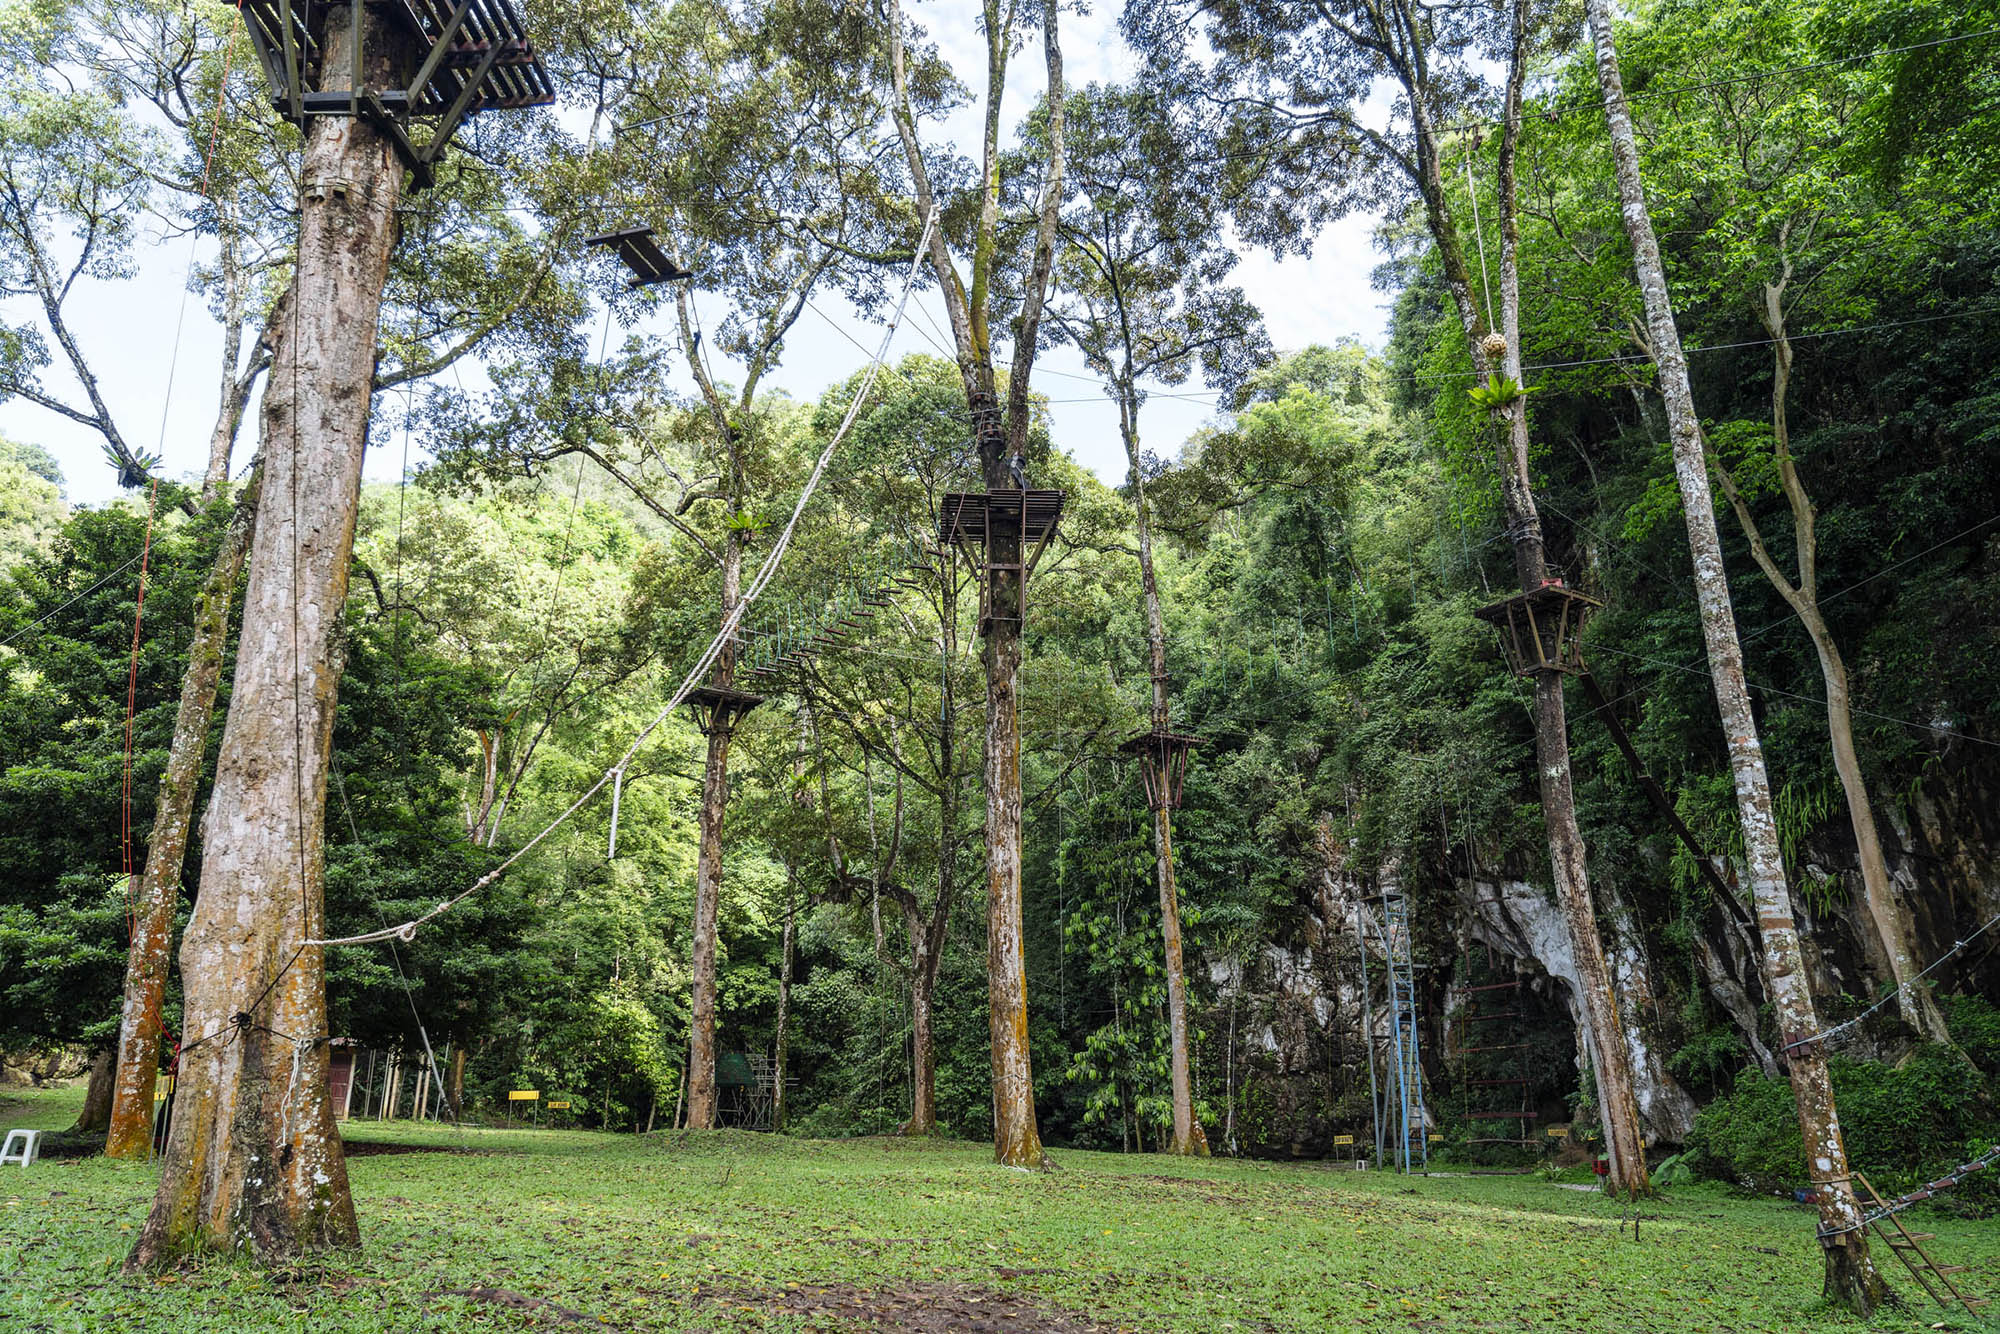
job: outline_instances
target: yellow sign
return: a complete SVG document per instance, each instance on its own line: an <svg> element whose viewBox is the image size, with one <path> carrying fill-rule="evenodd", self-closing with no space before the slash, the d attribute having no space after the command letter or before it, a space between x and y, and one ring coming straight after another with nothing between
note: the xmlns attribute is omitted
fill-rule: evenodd
<svg viewBox="0 0 2000 1334"><path fill-rule="evenodd" d="M549 1101L546 1105L552 1110L565 1110L570 1109L571 1105L570 1101L565 1100L563 1101Z"/></svg>
<svg viewBox="0 0 2000 1334"><path fill-rule="evenodd" d="M1337 1146L1350 1146L1354 1144L1355 1140L1354 1136L1350 1134L1336 1135L1334 1142Z"/></svg>
<svg viewBox="0 0 2000 1334"><path fill-rule="evenodd" d="M515 1090L509 1092L508 1097L509 1101L537 1101L540 1097L539 1090Z"/></svg>
<svg viewBox="0 0 2000 1334"><path fill-rule="evenodd" d="M1441 1134L1431 1134L1429 1137L1429 1142L1434 1143L1438 1143L1443 1142L1445 1137Z"/></svg>
<svg viewBox="0 0 2000 1334"><path fill-rule="evenodd" d="M1546 1129L1546 1136L1553 1139L1558 1139L1566 1137L1570 1128L1566 1126L1551 1126Z"/></svg>

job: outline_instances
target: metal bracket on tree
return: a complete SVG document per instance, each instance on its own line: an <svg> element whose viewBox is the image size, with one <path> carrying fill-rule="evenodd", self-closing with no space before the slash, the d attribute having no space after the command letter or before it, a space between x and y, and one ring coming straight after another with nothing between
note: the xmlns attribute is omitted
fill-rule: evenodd
<svg viewBox="0 0 2000 1334"><path fill-rule="evenodd" d="M1189 751L1201 742L1199 737L1175 733L1161 728L1136 734L1120 745L1119 751L1140 756L1142 779L1150 811L1175 810L1181 808L1183 786Z"/></svg>
<svg viewBox="0 0 2000 1334"><path fill-rule="evenodd" d="M686 701L694 711L698 728L705 737L718 730L729 731L749 712L764 702L766 697L748 692L713 686L703 686L688 692Z"/></svg>
<svg viewBox="0 0 2000 1334"><path fill-rule="evenodd" d="M416 68L394 72L394 84L379 78L372 85L363 67L363 22L350 23L345 52L325 49L327 0L244 0L240 10L273 93L273 104L287 120L303 129L308 117L329 115L365 118L391 140L419 190L434 184L433 168L465 117L486 110L542 106L554 103L554 87L528 39L512 0L372 0L354 7L371 22L396 24L411 35ZM346 64L347 86L327 89L328 76ZM410 134L419 120L430 124L429 137L419 145Z"/></svg>
<svg viewBox="0 0 2000 1334"><path fill-rule="evenodd" d="M587 238L586 245L612 247L632 273L627 279L628 289L692 278L693 271L682 267L662 250L657 241L654 228L636 224L627 228Z"/></svg>

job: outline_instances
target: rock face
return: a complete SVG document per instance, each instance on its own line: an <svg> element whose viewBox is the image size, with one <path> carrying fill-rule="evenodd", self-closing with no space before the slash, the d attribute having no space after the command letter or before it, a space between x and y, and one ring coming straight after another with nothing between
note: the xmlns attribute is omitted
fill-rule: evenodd
<svg viewBox="0 0 2000 1334"><path fill-rule="evenodd" d="M1395 863L1362 874L1335 854L1302 876L1286 935L1242 958L1208 958L1197 1066L1214 1120L1232 1151L1265 1157L1366 1157L1375 1140L1367 1036L1373 1028L1376 1088L1387 1090L1389 1042L1380 933L1380 888L1400 875ZM1576 1002L1577 975L1560 912L1542 887L1512 874L1409 884L1418 931L1418 1001L1431 1125L1451 1132L1456 1115L1452 1052L1468 1043L1450 1031L1450 1017L1464 1005L1466 948L1489 951L1495 968L1509 961L1529 993L1561 1002L1558 1012L1527 1002L1537 1062L1567 1050L1583 1073L1583 1016ZM1911 915L1921 961L1938 960L2000 910L2000 776L1957 766L1880 814L1892 878ZM1679 1000L1664 1006L1657 996L1658 907L1621 902L1618 883L1598 885L1619 1006L1649 1144L1679 1144L1691 1129L1698 1105L1667 1066L1685 1035L1677 1030ZM1862 880L1844 816L1837 816L1797 841L1791 871L1808 972L1830 1020L1854 1012L1854 999L1882 994L1888 973L1875 943L1860 934ZM1738 916L1712 900L1685 919L1688 952L1712 1020L1734 1029L1744 1062L1774 1077L1781 1074L1759 969L1760 945ZM2000 993L2000 950L1967 948L1931 975L1943 992ZM1841 1038L1843 1055L1897 1060L1911 1043L1890 1011ZM1543 1101L1540 1122L1566 1114L1557 1099ZM1363 992L1361 934L1366 934L1368 989ZM1678 970L1667 981L1686 986Z"/></svg>
<svg viewBox="0 0 2000 1334"><path fill-rule="evenodd" d="M1580 1068L1588 1050L1588 1019L1578 1000L1578 978L1570 940L1559 909L1540 888L1518 880L1474 880L1459 885L1462 928L1476 941L1511 958L1528 961L1560 983L1577 1034ZM1691 1129L1696 1108L1693 1100L1666 1071L1661 1053L1645 1031L1654 1000L1651 972L1640 933L1626 913L1622 929L1606 942L1641 1118L1649 1144L1679 1144Z"/></svg>

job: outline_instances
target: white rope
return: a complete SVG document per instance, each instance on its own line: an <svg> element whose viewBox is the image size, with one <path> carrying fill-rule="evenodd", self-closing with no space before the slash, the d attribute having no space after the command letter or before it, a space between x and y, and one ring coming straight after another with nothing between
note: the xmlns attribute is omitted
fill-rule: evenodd
<svg viewBox="0 0 2000 1334"><path fill-rule="evenodd" d="M1788 1051L1813 1043L1826 1042L1842 1037L1858 1027L1867 1019L1921 984L1927 976L1964 950L1987 931L2000 923L1999 913L1984 922L1964 938L1956 941L1951 948L1914 977L1893 988L1862 1012L1843 1022L1816 1033L1785 1044L1783 1050Z"/></svg>
<svg viewBox="0 0 2000 1334"><path fill-rule="evenodd" d="M1891 1200L1876 1199L1875 1206L1866 1212L1860 1222L1836 1229L1821 1229L1819 1235L1823 1238L1841 1235L1863 1229L1962 1183L1965 1178L2000 1162L2000 1144L1996 1144L1976 1157L1957 1166L1940 1178L1927 1182L1923 1187Z"/></svg>
<svg viewBox="0 0 2000 1334"><path fill-rule="evenodd" d="M323 947L366 944L393 939L413 941L417 929L493 883L583 807L608 783L618 777L644 744L697 687L733 636L744 614L778 570L798 523L834 454L858 416L883 365L911 295L935 221L934 211L927 217L892 318L845 415L819 457L789 519L760 570L668 703L640 730L616 762L560 814L501 863L458 894L437 904L430 911L397 926L347 937L304 941L306 946Z"/></svg>
<svg viewBox="0 0 2000 1334"><path fill-rule="evenodd" d="M622 787L623 768L614 769L614 779L610 820L606 855L607 861L615 859Z"/></svg>

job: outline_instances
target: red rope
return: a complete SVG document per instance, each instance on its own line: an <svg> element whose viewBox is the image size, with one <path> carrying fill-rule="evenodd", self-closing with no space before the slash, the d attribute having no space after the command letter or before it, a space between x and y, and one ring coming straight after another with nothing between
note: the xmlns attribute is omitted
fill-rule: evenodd
<svg viewBox="0 0 2000 1334"><path fill-rule="evenodd" d="M123 870L125 875L128 913L128 930L136 934L137 905L132 838L133 759L133 737L136 706L136 680L150 550L150 541L153 534L158 481L156 477L150 486L147 523L142 554L128 675L128 692L124 736L121 837Z"/></svg>

